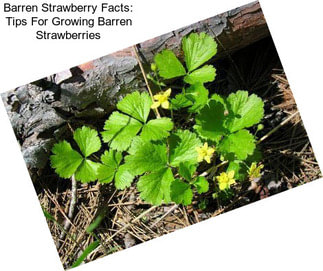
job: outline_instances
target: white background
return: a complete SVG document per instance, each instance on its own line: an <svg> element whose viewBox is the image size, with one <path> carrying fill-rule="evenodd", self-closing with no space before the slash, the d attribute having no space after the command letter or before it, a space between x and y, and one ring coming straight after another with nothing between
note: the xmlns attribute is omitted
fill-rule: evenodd
<svg viewBox="0 0 323 271"><path fill-rule="evenodd" d="M202 270L206 269L229 270L322 270L323 223L322 204L323 181L319 180L247 206L160 238L82 266L78 270ZM2 92L48 75L85 62L137 43L239 6L249 2L236 0L184 1L165 0L159 1L130 1L134 6L134 11L131 15L134 21L133 28L108 28L100 41L37 41L34 37L35 29L25 28L15 30L5 26L2 12L1 16L1 35L0 91ZM8 119L2 104L0 101L1 137L0 144L0 169L1 175L0 218L1 254L0 269L5 270L62 270L57 253ZM318 160L321 165L323 161L322 126L322 52L321 31L322 27L320 1L286 1L262 0L261 4L274 40L289 80L300 111ZM9 1L13 3L25 3L28 1ZM88 0L87 4L101 1ZM65 1L51 1L53 2L70 3ZM30 4L42 1L31 1ZM118 1L107 1L112 4Z"/></svg>

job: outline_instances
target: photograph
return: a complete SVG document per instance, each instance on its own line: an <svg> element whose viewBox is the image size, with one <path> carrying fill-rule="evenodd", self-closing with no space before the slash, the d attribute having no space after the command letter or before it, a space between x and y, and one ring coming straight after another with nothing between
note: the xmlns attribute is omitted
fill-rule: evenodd
<svg viewBox="0 0 323 271"><path fill-rule="evenodd" d="M158 36L113 53L48 76L5 92L1 96L27 168L53 240L64 269L70 269L126 249L260 200L321 178L321 172L285 72L269 30L260 3L256 1Z"/></svg>

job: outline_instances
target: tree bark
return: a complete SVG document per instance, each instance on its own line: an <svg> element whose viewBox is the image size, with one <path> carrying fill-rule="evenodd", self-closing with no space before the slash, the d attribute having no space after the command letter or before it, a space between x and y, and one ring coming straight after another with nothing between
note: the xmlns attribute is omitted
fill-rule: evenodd
<svg viewBox="0 0 323 271"><path fill-rule="evenodd" d="M175 51L179 57L181 54L181 41L183 37L192 32L205 32L215 38L219 44L218 49L217 58L225 57L227 53L231 53L259 40L269 35L269 31L262 11L259 2L257 1L223 13L218 15L179 29L163 35L144 42L140 44L141 51L146 60L150 62L155 54L166 48Z"/></svg>
<svg viewBox="0 0 323 271"><path fill-rule="evenodd" d="M67 123L77 126L90 123L94 126L99 126L115 106L116 102L124 95L134 90L145 90L146 88L133 48L129 47L125 49L42 79L3 94L2 97L17 138L21 145L24 158L29 169L38 169L46 167L51 148L54 142L68 135ZM182 37L192 32L206 32L218 41L218 52L215 58L220 58L259 40L269 35L268 28L258 1L249 4L204 20L141 43L137 47L139 48L138 52L142 62L147 64L151 63L155 54L166 48L171 49L181 58L181 41Z"/></svg>

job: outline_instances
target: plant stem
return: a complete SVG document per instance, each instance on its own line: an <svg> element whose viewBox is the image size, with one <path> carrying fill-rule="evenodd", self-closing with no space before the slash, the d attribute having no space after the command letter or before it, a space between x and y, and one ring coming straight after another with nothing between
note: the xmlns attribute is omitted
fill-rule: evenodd
<svg viewBox="0 0 323 271"><path fill-rule="evenodd" d="M169 214L174 210L180 206L176 204L174 204L169 210L160 217L157 221L153 223L150 227L152 229L161 221Z"/></svg>
<svg viewBox="0 0 323 271"><path fill-rule="evenodd" d="M156 71L154 71L154 75L155 74L159 89L160 89L161 92L162 90L159 79L158 72Z"/></svg>
<svg viewBox="0 0 323 271"><path fill-rule="evenodd" d="M171 118L173 121L175 125L174 117L173 112L173 110L171 106L170 105Z"/></svg>
<svg viewBox="0 0 323 271"><path fill-rule="evenodd" d="M226 164L230 161L226 160L220 163L221 164L214 165L211 167L206 171L200 174L199 176L204 176L204 177L214 172L215 175L217 169L222 166L226 165Z"/></svg>
<svg viewBox="0 0 323 271"><path fill-rule="evenodd" d="M135 53L136 58L140 68L146 84L147 88L152 100L153 103L154 101L153 95L151 90L147 79L146 74L142 65L141 60L140 62L138 51L136 46L134 44L133 49ZM161 117L159 112L157 108L154 109L154 110L157 117L158 118L160 118Z"/></svg>
<svg viewBox="0 0 323 271"><path fill-rule="evenodd" d="M66 219L64 222L64 229L61 233L59 237L59 239L64 239L71 225L71 221L73 218L75 208L77 200L77 182L74 175L72 175L71 180L72 187L71 190L71 202L69 207L68 216L69 220Z"/></svg>

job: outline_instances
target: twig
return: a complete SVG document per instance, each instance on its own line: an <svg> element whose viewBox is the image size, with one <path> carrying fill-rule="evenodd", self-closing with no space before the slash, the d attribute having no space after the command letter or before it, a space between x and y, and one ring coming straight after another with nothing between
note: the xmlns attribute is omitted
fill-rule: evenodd
<svg viewBox="0 0 323 271"><path fill-rule="evenodd" d="M146 74L142 65L141 61L140 61L137 49L137 48L134 44L133 49L135 53L136 58L140 68L143 76L149 93L153 102L154 102L154 100L153 95L151 90L147 79ZM157 108L154 109L154 110L157 117L158 118L160 118L161 117L159 112Z"/></svg>
<svg viewBox="0 0 323 271"><path fill-rule="evenodd" d="M77 200L77 182L74 175L72 175L71 180L72 185L71 192L71 202L69 207L68 218L70 219L64 221L64 231L62 231L59 237L59 239L64 239L71 225L71 221L73 218L75 208Z"/></svg>
<svg viewBox="0 0 323 271"><path fill-rule="evenodd" d="M64 227L53 217L53 218L49 220L51 221L56 225L63 231L64 231L66 235L68 235L73 242L82 250L84 249L76 240L69 232L65 231ZM41 207L45 210L43 207L43 206Z"/></svg>
<svg viewBox="0 0 323 271"><path fill-rule="evenodd" d="M214 174L219 167L226 165L226 164L230 161L226 160L217 165L214 165L206 171L200 174L199 176L201 176L205 177L211 173L213 173Z"/></svg>
<svg viewBox="0 0 323 271"><path fill-rule="evenodd" d="M176 203L174 206L173 206L163 215L155 222L154 222L152 226L151 224L151 228L153 228L162 220L169 214L174 210L179 207L178 206Z"/></svg>
<svg viewBox="0 0 323 271"><path fill-rule="evenodd" d="M66 220L69 220L68 216L67 216L58 203L56 199L51 196L49 192L45 189L44 190L45 193L48 197L54 204L62 215ZM70 222L73 226L75 228L77 227L71 223L71 220Z"/></svg>
<svg viewBox="0 0 323 271"><path fill-rule="evenodd" d="M103 241L106 243L113 239L114 237L120 233L125 230L129 227L134 223L153 210L159 206L153 206L151 207L142 213L137 217L132 220L132 221L128 223L120 229L114 233L105 240ZM91 254L96 253L101 247L101 245L94 250Z"/></svg>
<svg viewBox="0 0 323 271"><path fill-rule="evenodd" d="M298 111L294 113L287 118L274 128L271 130L265 135L257 141L257 144L261 143L263 141L280 128L292 119L298 114L300 113Z"/></svg>
<svg viewBox="0 0 323 271"><path fill-rule="evenodd" d="M152 207L142 213L137 217L130 222L128 223L112 235L106 240L105 241L107 242L114 238L115 236L129 227L135 222L137 221L147 214L159 206L152 206Z"/></svg>

